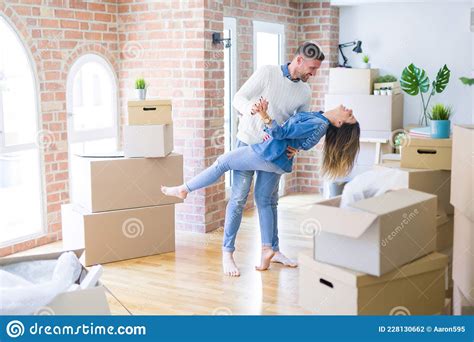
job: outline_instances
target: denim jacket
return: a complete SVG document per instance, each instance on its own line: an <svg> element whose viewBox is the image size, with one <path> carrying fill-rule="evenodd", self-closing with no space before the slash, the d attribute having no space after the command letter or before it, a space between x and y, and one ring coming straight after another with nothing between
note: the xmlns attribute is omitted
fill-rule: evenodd
<svg viewBox="0 0 474 342"><path fill-rule="evenodd" d="M323 112L300 112L290 117L281 127L274 119L271 126L264 129L271 137L262 143L251 145L254 151L261 156L264 160L273 162L286 172L292 172L293 159L287 158L287 147L290 146L296 149L308 150L315 146L325 134L330 124L329 120L321 114Z"/></svg>

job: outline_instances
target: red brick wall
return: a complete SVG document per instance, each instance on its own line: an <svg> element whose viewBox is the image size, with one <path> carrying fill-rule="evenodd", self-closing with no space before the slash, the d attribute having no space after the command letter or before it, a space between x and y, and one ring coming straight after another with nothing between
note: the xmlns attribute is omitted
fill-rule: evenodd
<svg viewBox="0 0 474 342"><path fill-rule="evenodd" d="M52 140L52 144L40 144L44 168L44 172L46 219L45 236L0 249L0 256L9 254L61 239L60 205L69 201L68 186L68 169L66 107L66 81L69 68L78 56L87 52L94 52L107 58L113 66L117 67L118 52L117 35L117 6L113 0L97 3L69 0L67 10L62 0L29 0L13 1L0 1L0 12L12 25L17 31L30 55L38 81L39 96L40 139Z"/></svg>
<svg viewBox="0 0 474 342"><path fill-rule="evenodd" d="M317 0L304 2L273 0L250 1L238 0L191 0L187 1L107 0L90 1L68 0L0 0L0 14L4 15L18 32L31 56L38 79L41 132L54 141L43 149L47 233L43 237L0 249L0 256L61 239L60 205L69 202L66 97L66 81L70 67L79 56L89 52L99 54L108 60L117 74L119 81L120 110L123 124L126 116L126 102L130 97L135 77L144 76L150 82L149 97L172 98L175 118L175 146L177 151L184 154L186 179L208 166L223 152L223 92L224 82L222 46L212 46L210 33L223 30L223 16L237 17L239 62L238 69L238 87L253 73L252 19L281 23L285 25L287 54L289 59L300 41L313 40L322 45L330 63L337 59L338 11L329 7L329 2ZM177 228L205 232L222 227L225 201L224 183L222 181L212 187L194 194L177 208ZM297 159L296 171L286 177L286 192L305 191L318 191L320 185L317 169L318 153L313 151L300 154ZM321 108L327 80L328 62L313 84L314 107Z"/></svg>

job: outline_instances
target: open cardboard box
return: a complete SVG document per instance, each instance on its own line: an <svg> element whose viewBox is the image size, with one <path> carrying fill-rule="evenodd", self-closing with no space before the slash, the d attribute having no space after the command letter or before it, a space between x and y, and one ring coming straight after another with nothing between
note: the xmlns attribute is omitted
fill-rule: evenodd
<svg viewBox="0 0 474 342"><path fill-rule="evenodd" d="M80 289L61 293L43 310L49 314L60 315L110 315L110 309L105 292L105 287L99 282L95 287L86 289ZM63 250L65 251L43 254L39 254L15 257L6 257L0 259L0 266L29 261L40 260L47 260L58 259L62 253L67 252L67 250ZM72 250L80 260L83 253L82 249ZM80 278L81 281L87 275L88 271L84 266Z"/></svg>
<svg viewBox="0 0 474 342"><path fill-rule="evenodd" d="M179 198L164 195L161 190L161 185L175 186L183 183L183 155L173 153L163 158L85 157L74 155L71 163L72 173L76 176L71 184L74 203L81 206L90 212L96 212L172 204L183 202Z"/></svg>
<svg viewBox="0 0 474 342"><path fill-rule="evenodd" d="M444 275L447 264L447 256L437 253L433 253L416 260L380 277L376 277L360 272L315 261L309 254L300 253L299 258L300 275L299 280L299 305L317 315L394 315L398 314L413 315L431 315L443 313L445 305L445 294Z"/></svg>
<svg viewBox="0 0 474 342"><path fill-rule="evenodd" d="M165 157L173 151L173 124L167 124L165 125L126 125L124 128L123 148L125 157L130 158L142 157L149 158Z"/></svg>
<svg viewBox="0 0 474 342"><path fill-rule="evenodd" d="M318 261L340 266L377 276L382 275L434 251L436 246L436 225L437 201L436 196L429 194L409 189L404 189L385 193L383 195L362 200L352 204L347 208L339 208L340 197L319 202L312 206L304 220L316 220L320 229L314 236L314 258Z"/></svg>
<svg viewBox="0 0 474 342"><path fill-rule="evenodd" d="M375 166L378 168L390 168L398 170L404 173L405 183L406 188L424 192L436 195L438 198L438 210L446 213L447 214L454 214L454 207L450 204L451 182L451 172L444 170L421 169L407 168L402 168L398 165L391 165L384 164Z"/></svg>
<svg viewBox="0 0 474 342"><path fill-rule="evenodd" d="M451 190L451 203L468 218L472 221L474 221L474 125L454 125L453 130L453 145L452 156L453 160L452 167Z"/></svg>

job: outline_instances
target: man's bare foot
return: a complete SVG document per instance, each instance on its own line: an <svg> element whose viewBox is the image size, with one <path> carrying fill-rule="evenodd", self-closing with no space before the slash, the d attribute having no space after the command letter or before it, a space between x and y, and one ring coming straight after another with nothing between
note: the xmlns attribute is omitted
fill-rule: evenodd
<svg viewBox="0 0 474 342"><path fill-rule="evenodd" d="M271 261L271 262L275 263L279 263L284 265L285 266L289 267L293 267L293 268L298 266L297 262L293 260L286 257L285 255L278 251L279 252L276 252Z"/></svg>
<svg viewBox="0 0 474 342"><path fill-rule="evenodd" d="M256 266L255 269L259 271L263 271L267 270L270 266L270 263L272 258L275 254L275 253L271 247L263 247L262 250L261 260L261 264L260 266Z"/></svg>
<svg viewBox="0 0 474 342"><path fill-rule="evenodd" d="M235 277L239 277L240 273L238 268L234 260L233 256L233 252L229 252L223 251L222 261L223 269L224 274L228 276Z"/></svg>
<svg viewBox="0 0 474 342"><path fill-rule="evenodd" d="M168 196L172 196L177 197L184 200L187 196L188 195L188 191L184 185L182 185L180 186L169 187L163 186L161 188L162 193Z"/></svg>

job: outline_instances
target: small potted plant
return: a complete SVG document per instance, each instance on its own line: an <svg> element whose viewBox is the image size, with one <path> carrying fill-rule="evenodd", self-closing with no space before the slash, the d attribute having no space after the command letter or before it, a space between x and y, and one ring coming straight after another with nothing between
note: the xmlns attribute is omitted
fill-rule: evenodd
<svg viewBox="0 0 474 342"><path fill-rule="evenodd" d="M144 79L145 78L137 78L135 82L135 86L136 98L140 100L144 100L146 99L146 95L147 85Z"/></svg>
<svg viewBox="0 0 474 342"><path fill-rule="evenodd" d="M445 139L449 138L450 134L450 118L452 114L452 109L450 106L446 106L442 104L436 104L431 108L430 117L429 115L430 120L431 132L431 138L438 139Z"/></svg>
<svg viewBox="0 0 474 342"><path fill-rule="evenodd" d="M391 89L391 93L396 94L400 93L400 85L397 78L395 76L388 74L390 75L385 75L377 77L374 81L374 89L380 89L384 88Z"/></svg>
<svg viewBox="0 0 474 342"><path fill-rule="evenodd" d="M365 69L370 69L370 62L369 64L370 59L368 55L367 56L366 54L362 56L362 68Z"/></svg>

